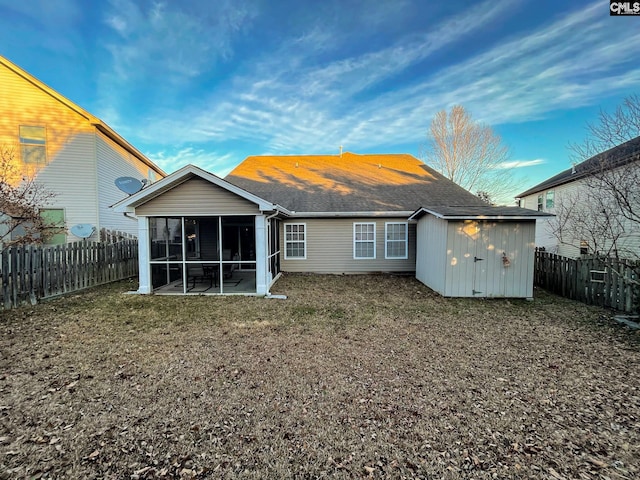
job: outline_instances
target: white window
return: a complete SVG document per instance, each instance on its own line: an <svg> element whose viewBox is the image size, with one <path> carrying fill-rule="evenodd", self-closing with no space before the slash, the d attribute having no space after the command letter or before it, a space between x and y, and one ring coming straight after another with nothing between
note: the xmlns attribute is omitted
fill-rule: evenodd
<svg viewBox="0 0 640 480"><path fill-rule="evenodd" d="M354 223L354 259L376 259L375 223Z"/></svg>
<svg viewBox="0 0 640 480"><path fill-rule="evenodd" d="M554 206L554 192L555 191L551 190L546 193L546 197L545 208L548 209L552 209Z"/></svg>
<svg viewBox="0 0 640 480"><path fill-rule="evenodd" d="M542 194L539 194L537 198L537 210L539 211L543 211L543 198L544 198Z"/></svg>
<svg viewBox="0 0 640 480"><path fill-rule="evenodd" d="M408 259L408 228L407 223L394 223L390 222L385 224L385 259Z"/></svg>
<svg viewBox="0 0 640 480"><path fill-rule="evenodd" d="M21 150L22 161L26 164L44 165L47 163L46 152L46 136L45 127L35 126L19 126L19 135Z"/></svg>
<svg viewBox="0 0 640 480"><path fill-rule="evenodd" d="M285 259L306 259L306 223L294 224L290 223L284 225L285 229Z"/></svg>

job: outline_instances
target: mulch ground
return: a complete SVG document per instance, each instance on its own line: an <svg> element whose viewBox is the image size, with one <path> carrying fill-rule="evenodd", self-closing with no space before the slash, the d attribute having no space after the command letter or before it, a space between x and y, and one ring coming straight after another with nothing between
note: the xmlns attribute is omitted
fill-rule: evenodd
<svg viewBox="0 0 640 480"><path fill-rule="evenodd" d="M0 478L148 479L153 478L431 478L632 479L640 477L640 335L611 321L611 313L537 291L535 301L513 300L444 299L409 277L285 275L272 291L289 296L286 300L242 297L197 297L125 295L135 284L123 282L0 314Z"/></svg>

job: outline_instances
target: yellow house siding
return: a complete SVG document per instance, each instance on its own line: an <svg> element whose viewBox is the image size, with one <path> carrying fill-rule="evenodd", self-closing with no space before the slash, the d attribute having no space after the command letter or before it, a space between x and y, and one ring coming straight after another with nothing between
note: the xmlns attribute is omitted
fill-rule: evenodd
<svg viewBox="0 0 640 480"><path fill-rule="evenodd" d="M136 208L135 213L142 216L166 216L197 215L255 215L260 213L257 205L227 190L201 178L192 178L157 197Z"/></svg>
<svg viewBox="0 0 640 480"><path fill-rule="evenodd" d="M415 271L416 231L415 224L408 224L408 259L385 259L385 222L403 222L405 219L393 218L338 218L336 219L286 219L281 222L281 230L280 234L282 255L281 260L282 271L295 272L340 273L395 272L411 272ZM353 234L353 223L376 223L376 259L354 259ZM306 260L284 259L285 243L284 225L290 223L306 223Z"/></svg>
<svg viewBox="0 0 640 480"><path fill-rule="evenodd" d="M47 207L64 209L66 225L70 227L78 223L88 223L95 224L97 220L97 199L95 183L95 145L94 128L87 118L72 110L55 98L3 65L0 66L0 144L14 146L15 160L26 174L35 176L39 182L56 195ZM47 164L43 166L23 165L20 157L19 128L21 126L45 126ZM75 239L69 234L68 240Z"/></svg>

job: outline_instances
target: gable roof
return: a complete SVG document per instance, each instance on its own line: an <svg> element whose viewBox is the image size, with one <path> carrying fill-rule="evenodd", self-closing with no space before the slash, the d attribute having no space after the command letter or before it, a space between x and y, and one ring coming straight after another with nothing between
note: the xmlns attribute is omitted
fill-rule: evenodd
<svg viewBox="0 0 640 480"><path fill-rule="evenodd" d="M609 170L623 166L636 161L640 160L640 136L619 145L596 155L540 183L520 194L515 197L520 198L540 192L561 185L575 181L602 170Z"/></svg>
<svg viewBox="0 0 640 480"><path fill-rule="evenodd" d="M225 177L227 181L270 201L283 206L295 214L318 215L329 213L336 215L365 214L376 215L389 214L408 215L422 205L445 205L478 206L486 205L481 199L459 186L411 155L405 154L368 154L362 155L346 152L341 155L257 156L250 156Z"/></svg>
<svg viewBox="0 0 640 480"><path fill-rule="evenodd" d="M84 118L101 132L137 158L150 168L164 177L167 174L114 130L101 120L68 99L55 90L10 61L0 54L0 65L4 66L22 78L58 101Z"/></svg>
<svg viewBox="0 0 640 480"><path fill-rule="evenodd" d="M127 197L113 205L112 208L117 212L133 212L135 208L149 201L183 183L195 177L201 178L213 184L221 187L257 205L260 210L265 211L277 211L285 215L290 213L287 209L283 208L229 183L223 179L194 165L187 165L179 170L143 189L138 192Z"/></svg>

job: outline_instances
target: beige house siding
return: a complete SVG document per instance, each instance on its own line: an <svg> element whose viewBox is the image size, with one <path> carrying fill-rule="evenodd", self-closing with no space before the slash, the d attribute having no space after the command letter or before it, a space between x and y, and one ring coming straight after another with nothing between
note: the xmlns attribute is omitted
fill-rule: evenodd
<svg viewBox="0 0 640 480"><path fill-rule="evenodd" d="M408 259L385 259L385 222L404 222L406 219L392 218L334 218L332 219L286 219L281 222L280 240L281 253L281 269L286 272L343 273L392 272L413 272L415 268L416 236L416 224L408 224ZM376 223L376 259L354 259L353 223ZM306 223L306 260L285 259L285 242L284 225L293 223Z"/></svg>
<svg viewBox="0 0 640 480"><path fill-rule="evenodd" d="M200 178L192 178L157 197L137 207L135 211L138 216L176 216L199 215L255 215L260 213L257 205L227 190Z"/></svg>

